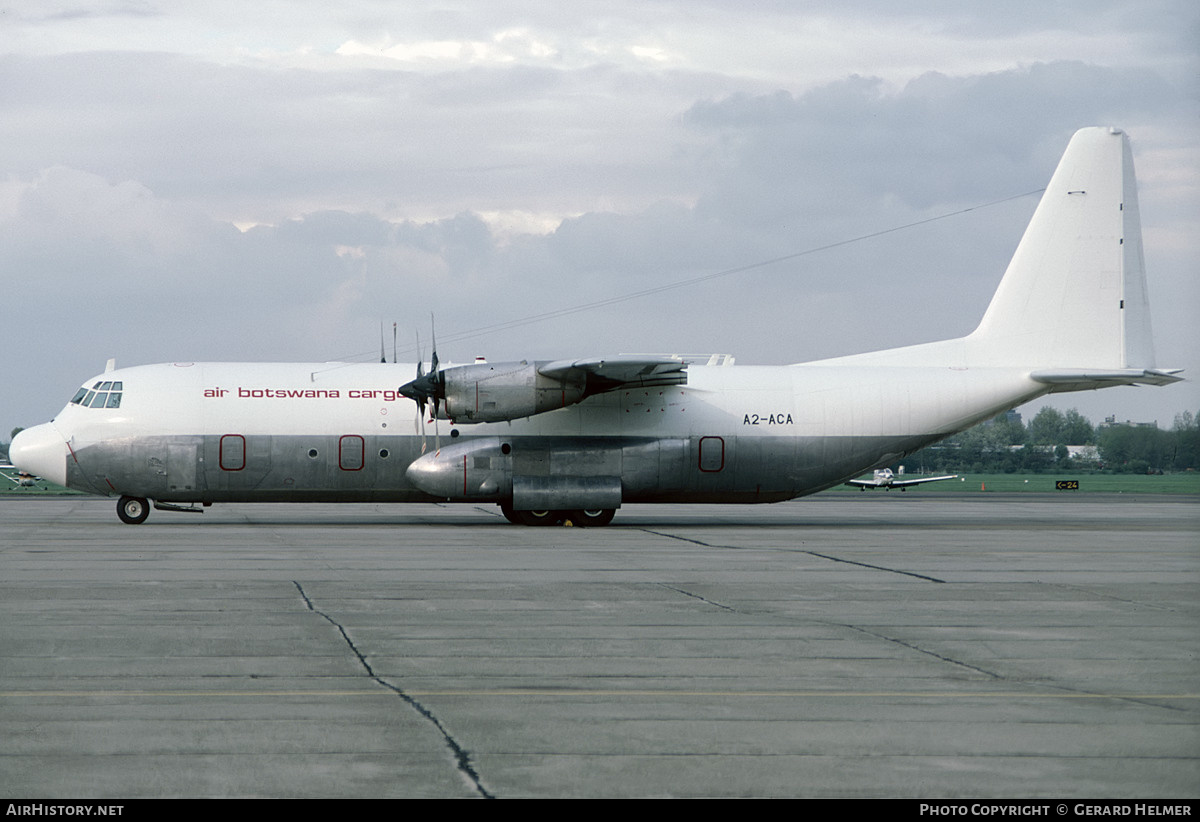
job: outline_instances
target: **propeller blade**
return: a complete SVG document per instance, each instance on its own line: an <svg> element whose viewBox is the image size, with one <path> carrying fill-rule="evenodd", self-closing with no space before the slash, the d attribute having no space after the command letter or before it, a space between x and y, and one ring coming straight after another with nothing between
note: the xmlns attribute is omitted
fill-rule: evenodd
<svg viewBox="0 0 1200 822"><path fill-rule="evenodd" d="M437 401L435 398L434 403L434 411L433 418L435 429L435 455L440 454L440 435L437 412Z"/></svg>
<svg viewBox="0 0 1200 822"><path fill-rule="evenodd" d="M432 348L431 373L436 373L438 370L438 360L436 344L436 329L434 323L433 315L431 312L431 324Z"/></svg>
<svg viewBox="0 0 1200 822"><path fill-rule="evenodd" d="M422 439L422 444L421 453L424 454L427 447L427 442L425 416L425 405L424 400L418 400L418 415L420 432Z"/></svg>

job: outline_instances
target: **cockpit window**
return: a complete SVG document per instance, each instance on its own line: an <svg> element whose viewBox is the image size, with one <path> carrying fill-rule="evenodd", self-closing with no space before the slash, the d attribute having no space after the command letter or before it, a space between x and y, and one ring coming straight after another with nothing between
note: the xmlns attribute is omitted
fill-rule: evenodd
<svg viewBox="0 0 1200 822"><path fill-rule="evenodd" d="M123 381L97 381L90 389L85 386L73 397L69 403L92 408L119 408L121 404L123 385Z"/></svg>

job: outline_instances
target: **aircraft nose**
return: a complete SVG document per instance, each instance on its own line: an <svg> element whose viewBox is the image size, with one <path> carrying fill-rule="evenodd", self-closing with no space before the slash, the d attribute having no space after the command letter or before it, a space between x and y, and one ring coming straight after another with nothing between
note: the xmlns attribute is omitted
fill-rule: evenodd
<svg viewBox="0 0 1200 822"><path fill-rule="evenodd" d="M52 483L65 486L68 450L66 442L54 426L46 423L19 432L13 439L9 447L9 457L14 466L24 472L40 476Z"/></svg>

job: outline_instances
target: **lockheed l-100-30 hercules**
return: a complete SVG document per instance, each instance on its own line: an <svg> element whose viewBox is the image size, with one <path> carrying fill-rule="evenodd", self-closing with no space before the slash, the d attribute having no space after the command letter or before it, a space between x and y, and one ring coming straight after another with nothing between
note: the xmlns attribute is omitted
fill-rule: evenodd
<svg viewBox="0 0 1200 822"><path fill-rule="evenodd" d="M613 357L440 366L435 352L431 365L176 363L114 369L88 380L56 418L18 433L11 444L10 457L22 470L74 489L118 498L118 514L126 523L142 523L151 507L197 511L212 503L270 501L441 501L498 504L511 522L604 525L627 503L762 503L786 500L827 489L1044 394L1134 384L1166 385L1181 378L1155 367L1133 164L1128 139L1119 129L1094 127L1075 133L977 329L963 338L787 366L757 367L673 357ZM429 436L426 417L451 423Z"/></svg>

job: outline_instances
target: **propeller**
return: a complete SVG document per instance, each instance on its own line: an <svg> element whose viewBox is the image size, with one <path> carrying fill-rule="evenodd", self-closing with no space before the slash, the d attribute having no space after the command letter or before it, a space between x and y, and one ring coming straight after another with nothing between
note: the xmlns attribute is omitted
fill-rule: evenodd
<svg viewBox="0 0 1200 822"><path fill-rule="evenodd" d="M417 419L422 439L422 446L421 453L424 454L427 447L427 443L425 425L425 400L423 395L414 396L404 393L404 395L414 399L418 406L418 415ZM416 339L416 347L418 354L418 359L416 367L417 380L424 378L423 351L420 341L419 331L415 333Z"/></svg>
<svg viewBox="0 0 1200 822"><path fill-rule="evenodd" d="M438 367L439 363L436 347L436 333L434 329L433 333L433 349L429 374L424 372L418 335L418 358L416 378L398 389L399 393L416 402L421 414L423 442L424 444L424 423L425 407L427 402L432 403L432 416L435 427L435 450L440 453L440 434L438 424L439 403L445 400L445 377Z"/></svg>

